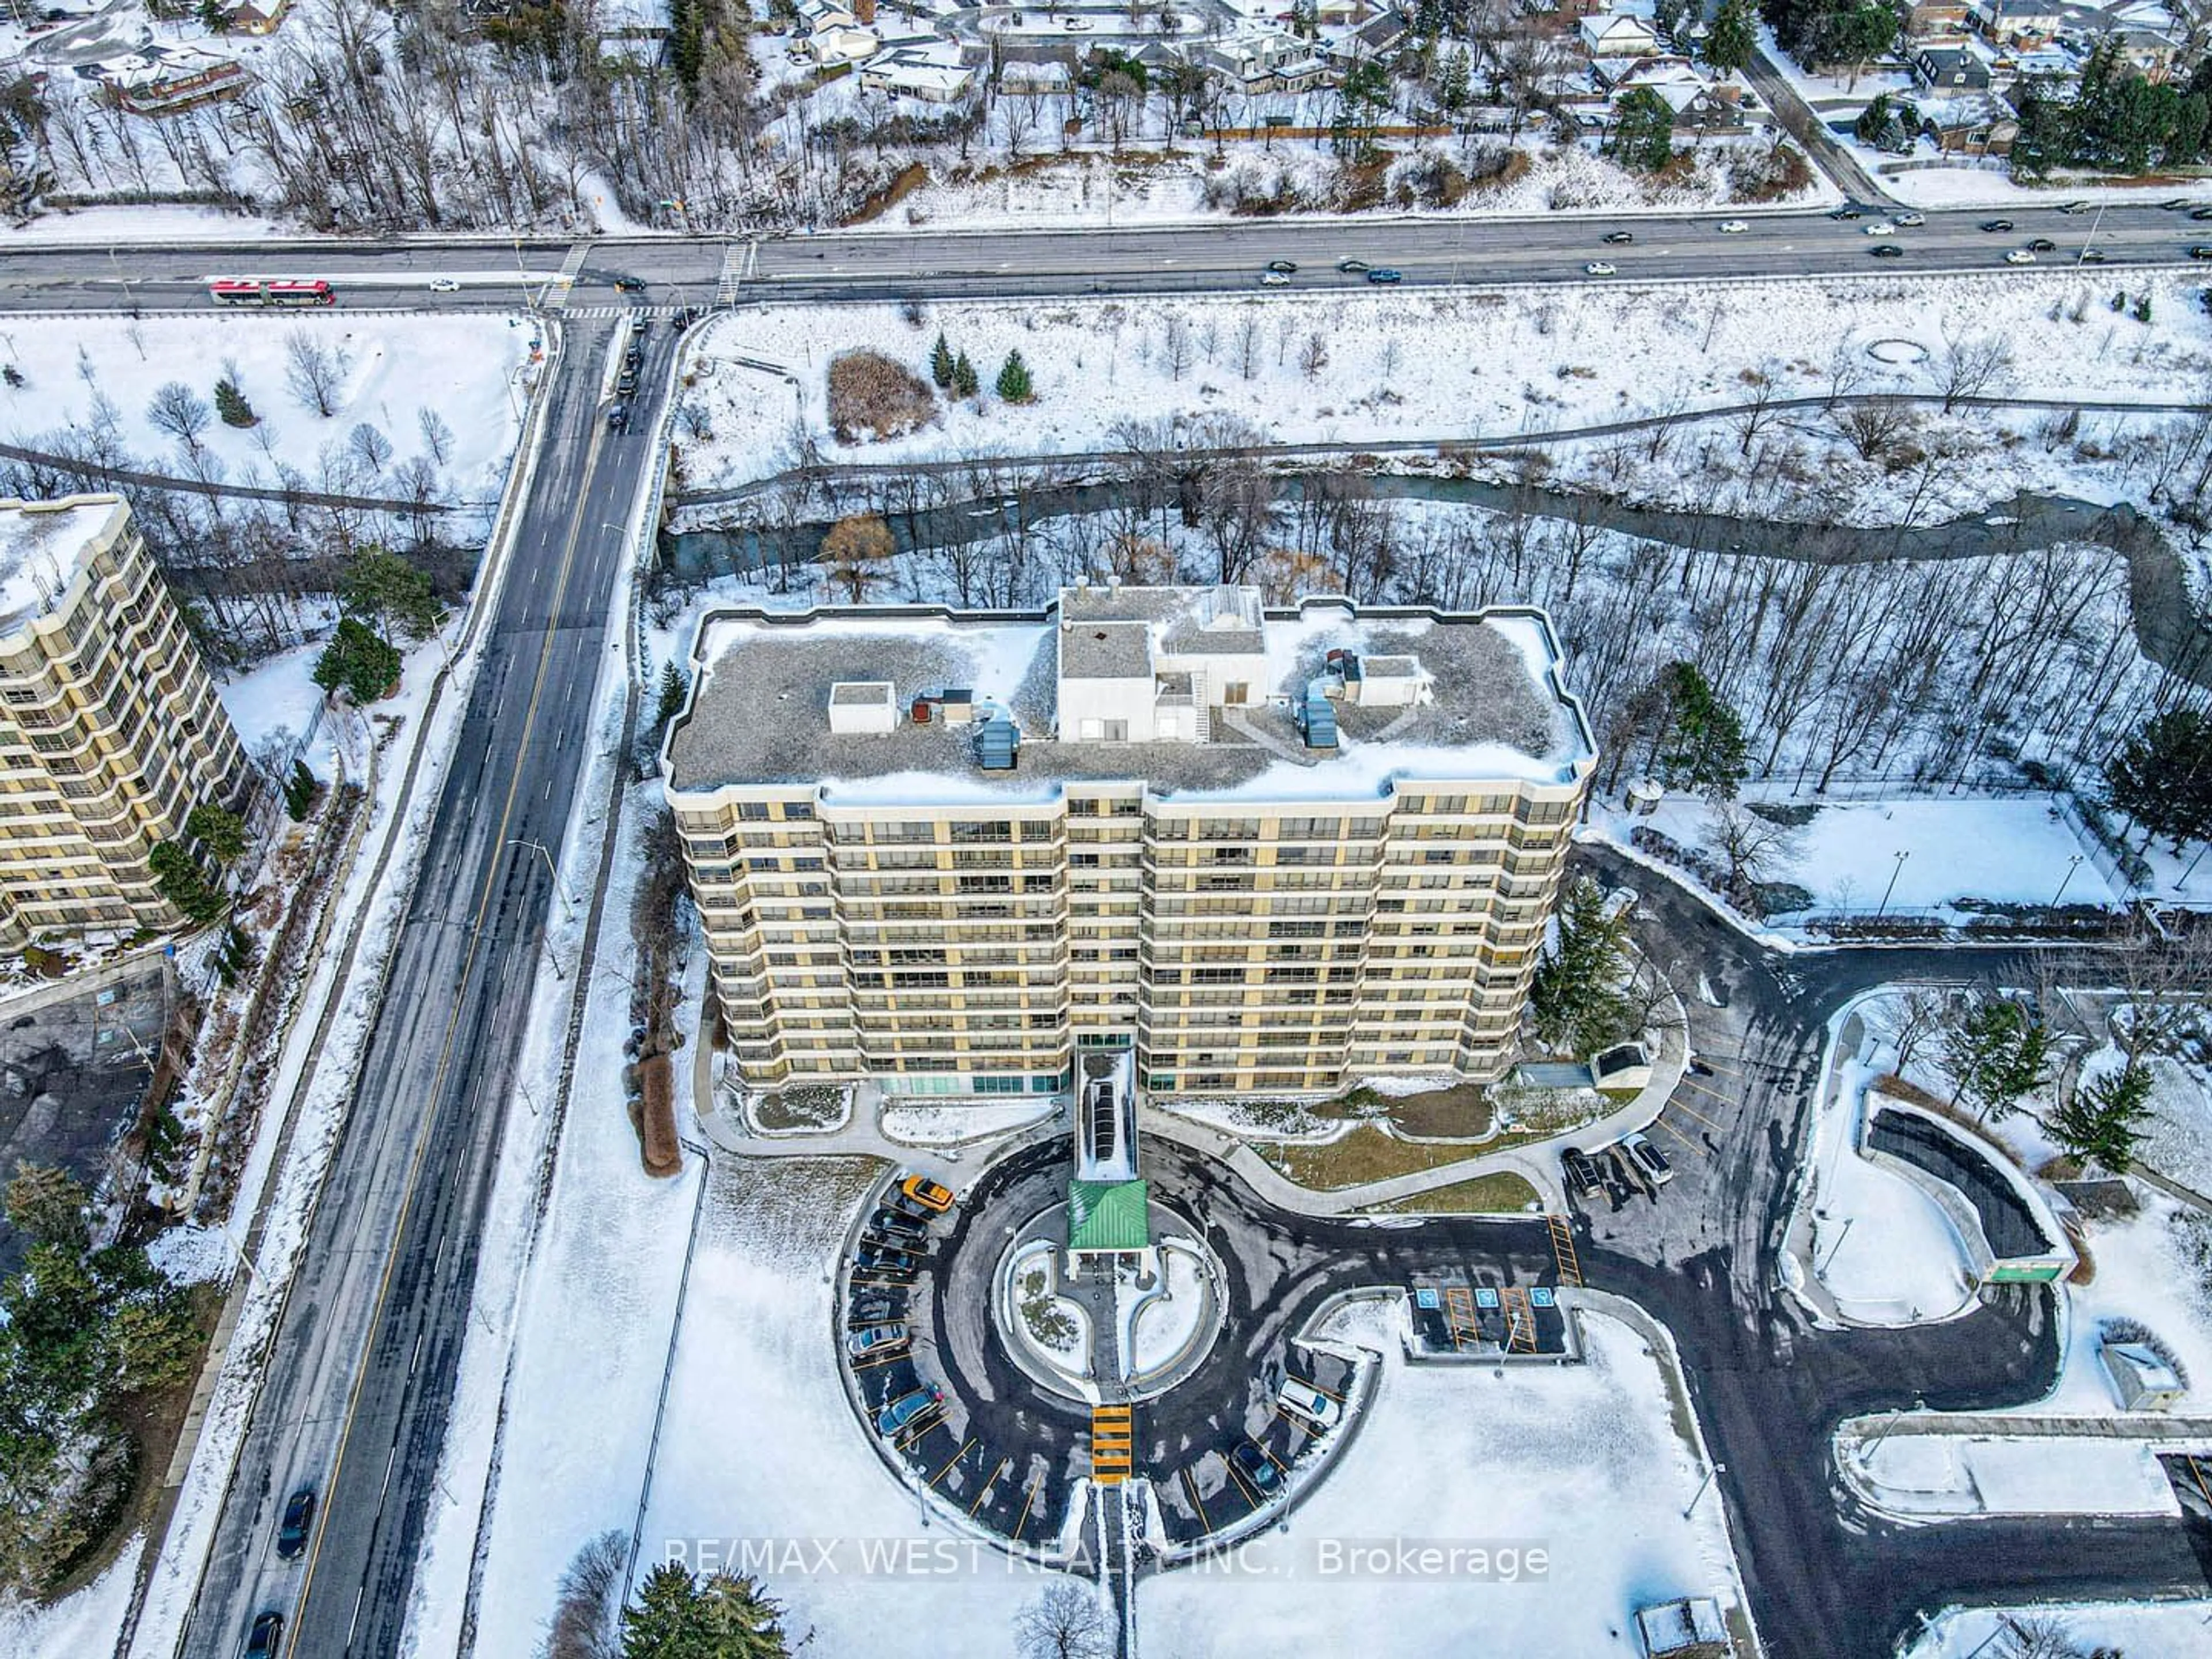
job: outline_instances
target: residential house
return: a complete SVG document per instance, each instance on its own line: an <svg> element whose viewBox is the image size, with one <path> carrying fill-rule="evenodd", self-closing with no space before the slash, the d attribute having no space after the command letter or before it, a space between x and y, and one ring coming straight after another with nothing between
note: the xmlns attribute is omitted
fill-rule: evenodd
<svg viewBox="0 0 2212 1659"><path fill-rule="evenodd" d="M1269 28L1249 28L1239 30L1223 41L1205 46L1198 53L1201 60L1229 78L1245 94L1304 91L1328 80L1331 70L1309 43L1284 31Z"/></svg>
<svg viewBox="0 0 2212 1659"><path fill-rule="evenodd" d="M1611 83L1614 99L1641 87L1657 94L1673 113L1675 128L1693 133L1736 128L1743 124L1738 87L1717 82L1697 70L1686 58L1661 56L1638 61Z"/></svg>
<svg viewBox="0 0 2212 1659"><path fill-rule="evenodd" d="M1909 41L1940 40L1961 34L1966 31L1968 6L1966 0L1912 0L1905 15L1905 35Z"/></svg>
<svg viewBox="0 0 2212 1659"><path fill-rule="evenodd" d="M1633 58L1651 55L1658 50L1658 39L1648 19L1624 13L1609 13L1582 18L1577 24L1577 35L1591 58Z"/></svg>
<svg viewBox="0 0 2212 1659"><path fill-rule="evenodd" d="M859 79L861 88L941 104L954 104L975 85L975 70L959 60L957 47L949 42L935 41L928 45L903 45L884 51L860 66Z"/></svg>
<svg viewBox="0 0 2212 1659"><path fill-rule="evenodd" d="M1995 44L2038 46L2057 35L2067 21L2070 9L2051 0L1974 0L1968 16L1974 30Z"/></svg>
<svg viewBox="0 0 2212 1659"><path fill-rule="evenodd" d="M1342 63L1367 58L1386 58L1403 44L1410 33L1402 15L1395 11L1386 11L1350 32L1319 44L1319 53L1334 62Z"/></svg>
<svg viewBox="0 0 2212 1659"><path fill-rule="evenodd" d="M1911 66L1915 83L1922 91L1942 94L1989 91L1992 79L1990 63L1980 54L1962 44L1922 47L1911 55Z"/></svg>
<svg viewBox="0 0 2212 1659"><path fill-rule="evenodd" d="M95 77L106 80L123 109L138 115L166 114L238 95L252 84L252 76L238 61L193 46L154 46L120 63L100 66Z"/></svg>
<svg viewBox="0 0 2212 1659"><path fill-rule="evenodd" d="M2155 83L2166 82L2172 75L2181 50L2180 43L2164 33L2150 29L2126 28L2114 31L2108 38L2116 40L2118 58L2149 82Z"/></svg>
<svg viewBox="0 0 2212 1659"><path fill-rule="evenodd" d="M1945 154L1966 156L2008 155L2017 137L2020 125L2011 107L1992 93L1973 93L1915 106L1921 118L1921 133Z"/></svg>
<svg viewBox="0 0 2212 1659"><path fill-rule="evenodd" d="M273 33L281 25L290 9L292 0L236 0L222 9L222 15L228 32L259 37Z"/></svg>

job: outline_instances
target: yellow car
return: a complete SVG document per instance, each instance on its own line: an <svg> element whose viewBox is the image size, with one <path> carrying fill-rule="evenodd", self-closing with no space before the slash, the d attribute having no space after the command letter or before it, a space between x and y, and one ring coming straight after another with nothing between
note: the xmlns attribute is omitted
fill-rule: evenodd
<svg viewBox="0 0 2212 1659"><path fill-rule="evenodd" d="M901 1182L899 1189L906 1197L932 1211L941 1213L950 1211L955 1201L955 1195L949 1188L924 1176L915 1175L907 1177Z"/></svg>

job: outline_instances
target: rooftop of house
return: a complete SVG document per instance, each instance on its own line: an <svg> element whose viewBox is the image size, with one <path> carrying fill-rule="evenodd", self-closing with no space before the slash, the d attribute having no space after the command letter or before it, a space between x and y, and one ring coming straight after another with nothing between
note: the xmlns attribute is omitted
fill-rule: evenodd
<svg viewBox="0 0 2212 1659"><path fill-rule="evenodd" d="M1052 799L1070 780L1142 781L1160 796L1255 800L1378 799L1398 778L1570 783L1595 755L1580 708L1559 684L1557 644L1542 613L1521 608L1455 616L1410 608L1358 608L1342 599L1316 599L1250 618L1261 626L1205 628L1209 608L1227 603L1215 589L1065 589L1057 605L1036 614L959 613L936 607L836 609L794 617L747 608L710 612L694 641L694 694L666 738L662 768L671 790L701 793L727 786L819 784L829 803L944 805ZM1174 663L1147 669L1139 660L1149 638L1198 659L1251 657L1248 701L1212 709L1206 740L1130 742L1081 739L1059 730L1060 679L1134 666L1164 696L1188 685ZM1307 749L1292 714L1334 649L1419 660L1427 700L1395 705L1340 703L1338 748ZM891 683L898 722L890 732L830 732L827 718L834 684L860 680ZM971 743L981 723L998 717L1020 732L1018 762L1012 770L981 770ZM973 723L909 720L915 697L955 688L972 692Z"/></svg>
<svg viewBox="0 0 2212 1659"><path fill-rule="evenodd" d="M85 550L125 510L119 498L112 495L77 495L40 503L0 498L0 634L10 634L46 611L70 586Z"/></svg>

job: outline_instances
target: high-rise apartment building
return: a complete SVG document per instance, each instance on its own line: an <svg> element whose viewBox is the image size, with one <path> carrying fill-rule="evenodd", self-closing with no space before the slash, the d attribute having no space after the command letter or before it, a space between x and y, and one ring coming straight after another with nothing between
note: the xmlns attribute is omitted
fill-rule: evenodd
<svg viewBox="0 0 2212 1659"><path fill-rule="evenodd" d="M793 616L723 610L701 624L691 701L666 738L663 770L711 952L713 985L741 1076L752 1085L866 1079L901 1094L1004 1095L1067 1088L1079 1050L1133 1047L1139 1080L1155 1094L1323 1091L1386 1073L1494 1079L1505 1068L1595 754L1583 711L1560 683L1559 646L1541 612L1512 608L1462 616L1322 599L1269 611L1249 588L1073 587L1035 616L874 608Z"/></svg>
<svg viewBox="0 0 2212 1659"><path fill-rule="evenodd" d="M201 803L234 804L246 783L246 756L183 622L118 496L89 495L39 503L0 499L0 940L13 942L173 926L181 919L156 890L148 860L155 844L184 838L186 817Z"/></svg>

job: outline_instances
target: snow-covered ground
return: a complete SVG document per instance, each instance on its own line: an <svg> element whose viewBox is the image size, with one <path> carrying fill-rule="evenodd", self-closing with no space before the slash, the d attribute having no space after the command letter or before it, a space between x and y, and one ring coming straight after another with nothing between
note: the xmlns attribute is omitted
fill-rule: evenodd
<svg viewBox="0 0 2212 1659"><path fill-rule="evenodd" d="M792 465L793 386L735 359L775 364L795 378L805 423L828 459L878 464L953 456L1048 454L1114 448L1117 425L1183 421L1185 441L1249 441L1325 444L1537 434L1834 391L1940 392L1954 345L1994 336L2010 343L2010 362L1985 390L2021 397L2165 400L2212 367L2193 283L2180 276L2129 273L2123 282L2153 302L2149 323L2108 310L2109 291L2057 273L1863 277L1675 283L1595 283L1533 290L1369 292L1050 302L937 301L910 324L897 307L767 307L720 318L700 344L698 404L708 435L678 438L690 489L742 483ZM985 390L977 400L941 403L932 422L897 440L839 444L828 433L825 368L837 353L862 347L886 354L924 377L938 333L973 362ZM1012 349L1029 365L1036 398L1028 405L1003 404L989 390ZM1991 482L2015 489L2039 461L2024 453ZM1832 434L1841 479L1859 465ZM1959 511L1950 496L1923 511Z"/></svg>
<svg viewBox="0 0 2212 1659"><path fill-rule="evenodd" d="M2011 1609L1979 1608L1951 1610L1938 1617L1904 1659L1973 1659L1998 1650L1990 1644L2003 1630L2049 1624L2059 1627L2079 1651L2107 1651L2133 1659L2200 1659L2212 1638L2212 1601L2199 1600L2164 1603L2062 1603Z"/></svg>
<svg viewBox="0 0 2212 1659"><path fill-rule="evenodd" d="M104 1655L111 1651L125 1617L145 1539L135 1535L118 1553L113 1563L89 1584L52 1605L42 1607L9 1600L0 1601L0 1659L76 1659L76 1656Z"/></svg>
<svg viewBox="0 0 2212 1659"><path fill-rule="evenodd" d="M1847 1445L1838 1455L1847 1478L1889 1514L1929 1518L1975 1516L2061 1514L2178 1516L2179 1504L2151 1445L2130 1441L2051 1437L1929 1436L1893 1432L1876 1441Z"/></svg>
<svg viewBox="0 0 2212 1659"><path fill-rule="evenodd" d="M1370 1653L1381 1631L1396 1659L1475 1653L1585 1655L1619 1652L1636 1607L1687 1595L1742 1601L1717 1495L1698 1496L1704 1465L1674 1432L1661 1369L1635 1331L1607 1316L1584 1316L1588 1364L1554 1369L1409 1365L1394 1341L1386 1344L1380 1388L1362 1428L1281 1532L1262 1534L1215 1571L1184 1570L1144 1579L1138 1595L1144 1650L1185 1659L1269 1659L1285 1651ZM1351 1543L1386 1548L1398 1540L1513 1553L1510 1574L1422 1577L1345 1571Z"/></svg>
<svg viewBox="0 0 2212 1659"><path fill-rule="evenodd" d="M419 455L428 461L452 495L475 502L495 497L514 447L528 386L523 380L532 331L500 316L349 314L342 309L276 318L211 311L208 315L144 317L119 327L110 319L50 315L0 319L0 364L14 365L25 384L0 386L0 434L25 447L70 428L87 434L111 428L120 448L160 471L266 486L284 483L280 468L296 472L307 486L370 495L406 495L393 482L397 469ZM149 418L149 400L165 382L182 381L212 413L216 380L232 375L260 423L239 429L212 417L198 438L198 455ZM289 342L300 337L325 348L337 363L332 416L322 417L289 391ZM354 463L347 450L356 427L371 425L386 440L390 457L380 471ZM446 459L436 460L422 430L426 410L444 422Z"/></svg>
<svg viewBox="0 0 2212 1659"><path fill-rule="evenodd" d="M884 1104L878 1120L884 1134L891 1139L921 1146L940 1146L991 1137L1028 1127L1050 1117L1059 1109L1054 1097L1018 1102L954 1106L899 1103Z"/></svg>

